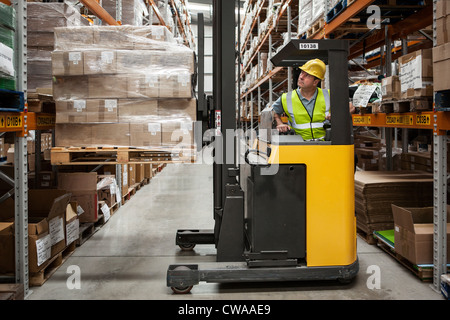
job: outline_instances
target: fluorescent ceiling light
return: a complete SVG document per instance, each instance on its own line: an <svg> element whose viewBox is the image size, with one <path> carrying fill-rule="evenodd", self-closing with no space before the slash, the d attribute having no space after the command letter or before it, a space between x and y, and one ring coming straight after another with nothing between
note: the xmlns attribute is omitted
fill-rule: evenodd
<svg viewBox="0 0 450 320"><path fill-rule="evenodd" d="M203 11L210 12L212 10L212 6L207 4L194 4L188 3L188 10L197 11Z"/></svg>

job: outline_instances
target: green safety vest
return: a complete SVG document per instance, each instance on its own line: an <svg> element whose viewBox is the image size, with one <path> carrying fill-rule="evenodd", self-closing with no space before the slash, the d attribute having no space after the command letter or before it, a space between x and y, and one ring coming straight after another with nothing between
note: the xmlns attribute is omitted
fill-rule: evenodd
<svg viewBox="0 0 450 320"><path fill-rule="evenodd" d="M330 99L328 90L323 90L317 87L318 91L313 110L313 116L311 117L301 101L296 91L290 91L282 95L282 106L289 120L288 125L298 134L302 136L305 141L315 139L324 140L326 131L323 127L326 115L330 113Z"/></svg>

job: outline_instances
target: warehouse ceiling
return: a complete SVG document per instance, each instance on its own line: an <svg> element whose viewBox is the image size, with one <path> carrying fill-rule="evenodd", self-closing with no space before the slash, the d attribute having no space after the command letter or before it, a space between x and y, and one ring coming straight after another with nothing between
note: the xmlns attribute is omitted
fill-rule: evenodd
<svg viewBox="0 0 450 320"><path fill-rule="evenodd" d="M189 0L188 3L188 8L191 14L193 24L197 22L197 14L199 13L203 13L204 19L205 24L211 24L212 22L212 6L213 0ZM245 0L240 0L240 5L241 9L243 8Z"/></svg>

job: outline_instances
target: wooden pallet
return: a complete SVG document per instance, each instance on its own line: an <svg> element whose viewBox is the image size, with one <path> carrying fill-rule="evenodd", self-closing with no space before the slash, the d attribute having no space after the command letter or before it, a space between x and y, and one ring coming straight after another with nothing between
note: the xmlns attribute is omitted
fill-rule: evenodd
<svg viewBox="0 0 450 320"><path fill-rule="evenodd" d="M36 273L30 273L29 280L29 286L40 286L44 284L56 271L73 253L75 250L76 244L73 242L68 246L61 252L57 254L48 261L46 266Z"/></svg>
<svg viewBox="0 0 450 320"><path fill-rule="evenodd" d="M195 154L191 152L173 152L166 150L145 149L124 147L55 147L51 149L51 165L88 165L111 164L123 164L127 163L131 164L148 163L191 163L195 161Z"/></svg>
<svg viewBox="0 0 450 320"><path fill-rule="evenodd" d="M307 38L311 38L316 35L319 31L323 30L323 28L325 24L325 20L321 18L316 20L307 31L306 34Z"/></svg>
<svg viewBox="0 0 450 320"><path fill-rule="evenodd" d="M387 253L392 257L399 263L405 267L421 280L425 282L429 282L433 281L433 266L423 265L416 265L411 262L402 256L395 252L395 249L380 238L375 235L374 238L378 247Z"/></svg>
<svg viewBox="0 0 450 320"><path fill-rule="evenodd" d="M76 245L76 246L80 246L90 238L97 230L95 227L94 223L90 222L89 223L85 222L87 223L80 223L79 230L79 238L75 241Z"/></svg>
<svg viewBox="0 0 450 320"><path fill-rule="evenodd" d="M416 98L395 100L385 100L381 102L381 112L386 113L401 113L410 112L427 111L431 111L433 108L433 104L432 97L420 97Z"/></svg>

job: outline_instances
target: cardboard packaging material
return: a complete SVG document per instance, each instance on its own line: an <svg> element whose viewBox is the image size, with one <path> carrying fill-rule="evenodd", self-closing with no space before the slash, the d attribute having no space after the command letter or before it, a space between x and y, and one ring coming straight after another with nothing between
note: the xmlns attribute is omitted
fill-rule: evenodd
<svg viewBox="0 0 450 320"><path fill-rule="evenodd" d="M88 77L88 98L104 98L108 99L117 98L127 98L128 96L127 78L119 75L92 75Z"/></svg>
<svg viewBox="0 0 450 320"><path fill-rule="evenodd" d="M58 174L58 187L71 192L72 196L71 200L77 202L78 206L82 209L83 213L79 215L79 222L97 222L98 218L97 193L97 172L62 173L62 172Z"/></svg>
<svg viewBox="0 0 450 320"><path fill-rule="evenodd" d="M118 121L117 112L117 99L80 99L76 100L56 100L56 123L114 123Z"/></svg>
<svg viewBox="0 0 450 320"><path fill-rule="evenodd" d="M158 100L144 99L118 99L118 119L120 123L135 122L155 122L159 120L158 109Z"/></svg>
<svg viewBox="0 0 450 320"><path fill-rule="evenodd" d="M14 222L0 222L0 273L4 273L13 272L15 269L15 252L14 247L15 249L14 232Z"/></svg>
<svg viewBox="0 0 450 320"><path fill-rule="evenodd" d="M78 205L77 202L71 201L67 207L66 209L65 218L65 232L66 246L68 246L74 242L75 241L79 239L79 221L78 217L77 210Z"/></svg>
<svg viewBox="0 0 450 320"><path fill-rule="evenodd" d="M429 264L433 264L433 236L434 232L433 219L433 207L402 207L392 204L392 210L394 218L394 244L396 253L406 258L415 265ZM450 255L450 223L447 223L447 255ZM447 206L447 221L449 221L449 206Z"/></svg>
<svg viewBox="0 0 450 320"><path fill-rule="evenodd" d="M450 3L447 1L437 1L436 6L436 35L437 47L450 41Z"/></svg>
<svg viewBox="0 0 450 320"><path fill-rule="evenodd" d="M158 98L159 96L160 85L159 74L155 73L148 73L150 74L142 75L139 74L134 76L129 76L127 83L128 98Z"/></svg>
<svg viewBox="0 0 450 320"><path fill-rule="evenodd" d="M193 123L189 121L167 121L162 123L162 146L189 146L193 145L194 138L193 131Z"/></svg>
<svg viewBox="0 0 450 320"><path fill-rule="evenodd" d="M159 99L158 102L158 114L162 119L173 120L187 120L196 121L197 117L197 99Z"/></svg>
<svg viewBox="0 0 450 320"><path fill-rule="evenodd" d="M87 123L114 123L118 122L118 116L117 99L88 99L87 102Z"/></svg>
<svg viewBox="0 0 450 320"><path fill-rule="evenodd" d="M66 246L64 227L65 212L72 195L64 190L50 189L30 189L28 195L28 236L29 272L34 273L38 272L49 264L49 259L62 251ZM5 247L0 246L0 257L0 272L14 272L15 268L13 263L13 270L9 269L11 266L11 257L6 256L3 258L1 254L11 254L14 262L14 245L11 250L6 248L7 245L14 242L14 228L6 225L2 224L3 229L0 233ZM14 200L9 198L2 203L2 212L0 218L4 221L9 220L13 225L14 215Z"/></svg>
<svg viewBox="0 0 450 320"><path fill-rule="evenodd" d="M450 90L450 78L448 75L448 70L450 70L450 42L434 47L433 48L433 68L434 86L434 90L439 91L446 90ZM440 2L445 2L444 0Z"/></svg>
<svg viewBox="0 0 450 320"><path fill-rule="evenodd" d="M162 131L160 122L148 122L144 123L134 123L130 124L130 144L133 146L158 147L161 146L162 138Z"/></svg>
<svg viewBox="0 0 450 320"><path fill-rule="evenodd" d="M75 76L84 74L84 63L83 52L79 51L54 51L51 53L52 69L52 75L59 76Z"/></svg>
<svg viewBox="0 0 450 320"><path fill-rule="evenodd" d="M407 98L421 96L433 96L433 72L432 53L432 49L421 49L400 57L398 59L400 66L400 70L399 74L402 96L402 98Z"/></svg>
<svg viewBox="0 0 450 320"><path fill-rule="evenodd" d="M120 201L120 197L118 193L119 189L114 175L98 175L97 190L98 197L99 201L104 201L109 208L110 208Z"/></svg>
<svg viewBox="0 0 450 320"><path fill-rule="evenodd" d="M53 96L55 100L70 100L85 99L89 97L88 92L88 78L85 76L77 76L63 77L55 76L53 83Z"/></svg>
<svg viewBox="0 0 450 320"><path fill-rule="evenodd" d="M191 74L186 71L180 70L180 72L172 72L160 75L159 90L159 98L192 98L192 93Z"/></svg>
<svg viewBox="0 0 450 320"><path fill-rule="evenodd" d="M396 99L400 99L401 95L401 90L399 77L397 76L391 76L382 79L381 85L382 99L385 100Z"/></svg>
<svg viewBox="0 0 450 320"><path fill-rule="evenodd" d="M72 146L76 147L95 146L130 146L130 134L129 130L130 126L128 123L97 123L93 124L55 124L55 146L60 147L67 147Z"/></svg>
<svg viewBox="0 0 450 320"><path fill-rule="evenodd" d="M85 99L80 99L76 100L55 100L56 114L56 120L55 118L56 123L83 123L87 122L87 115L86 106L87 104Z"/></svg>
<svg viewBox="0 0 450 320"><path fill-rule="evenodd" d="M92 47L94 44L94 33L93 28L89 27L82 26L78 27L69 27L71 28L64 27L60 27L54 28L54 45L56 50L75 50L82 49L88 47Z"/></svg>
<svg viewBox="0 0 450 320"><path fill-rule="evenodd" d="M125 196L128 192L129 183L128 174L128 164L122 164L120 173L116 173L116 166L114 165L104 165L103 168L103 174L106 175L112 175L116 176L119 174L121 175L121 181L122 183L120 187L121 191L121 196ZM119 201L121 200L116 200Z"/></svg>
<svg viewBox="0 0 450 320"><path fill-rule="evenodd" d="M90 51L83 51L84 69L84 74L88 75L97 74L113 74L117 72L116 51L112 50L94 50Z"/></svg>

